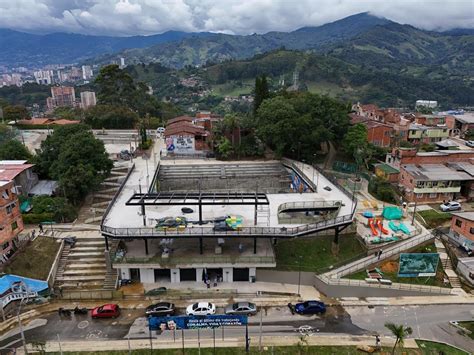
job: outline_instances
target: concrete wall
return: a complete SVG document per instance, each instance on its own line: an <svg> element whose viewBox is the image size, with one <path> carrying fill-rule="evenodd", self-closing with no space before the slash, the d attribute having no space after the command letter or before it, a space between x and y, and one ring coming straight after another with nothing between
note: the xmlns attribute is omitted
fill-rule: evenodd
<svg viewBox="0 0 474 355"><path fill-rule="evenodd" d="M262 269L256 269L256 280L259 282L269 282L289 284L293 284L297 285L299 277L299 272L295 271L282 271ZM314 272L301 272L300 283L302 285L314 285Z"/></svg>
<svg viewBox="0 0 474 355"><path fill-rule="evenodd" d="M223 282L233 282L233 268L231 267L227 267L223 268Z"/></svg>
<svg viewBox="0 0 474 355"><path fill-rule="evenodd" d="M140 282L143 283L154 283L155 281L154 273L154 269L144 268L140 268Z"/></svg>
<svg viewBox="0 0 474 355"><path fill-rule="evenodd" d="M171 279L171 283L179 283L180 281L180 270L179 268L175 268L170 270Z"/></svg>

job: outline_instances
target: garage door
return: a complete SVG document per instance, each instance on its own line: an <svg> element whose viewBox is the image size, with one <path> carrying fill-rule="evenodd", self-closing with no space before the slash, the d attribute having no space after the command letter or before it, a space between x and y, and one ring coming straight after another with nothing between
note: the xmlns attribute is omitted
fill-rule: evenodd
<svg viewBox="0 0 474 355"><path fill-rule="evenodd" d="M196 269L192 268L190 269L180 269L180 281L196 281Z"/></svg>
<svg viewBox="0 0 474 355"><path fill-rule="evenodd" d="M234 268L233 273L233 281L249 281L249 269L247 268Z"/></svg>

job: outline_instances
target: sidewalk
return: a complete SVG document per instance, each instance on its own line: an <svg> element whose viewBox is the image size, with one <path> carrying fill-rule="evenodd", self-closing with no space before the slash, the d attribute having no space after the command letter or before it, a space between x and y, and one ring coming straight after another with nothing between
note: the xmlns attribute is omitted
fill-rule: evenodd
<svg viewBox="0 0 474 355"><path fill-rule="evenodd" d="M372 336L356 336L339 334L337 335L316 334L307 338L309 346L355 346L364 345L375 346L375 338ZM71 351L105 351L120 350L127 351L129 348L129 344L128 340L105 341L75 341L61 342L61 350L66 352ZM291 346L297 345L300 340L298 336L262 336L262 346ZM172 342L153 339L152 343L153 349L181 349L182 347L180 332L177 333L176 342ZM216 347L245 347L245 342L244 337L229 337L224 341L216 338ZM130 348L136 350L137 349L150 349L150 339L141 339L139 340L130 340ZM59 342L55 342L46 342L44 349L47 352L60 352ZM198 343L197 339L186 339L186 334L185 332L184 348L198 348ZM206 338L200 340L200 344L201 348L211 348L214 346L213 339ZM393 346L395 338L381 336L381 342L382 346ZM415 340L410 338L405 341L404 347L414 349L418 348ZM251 339L251 346L256 347L259 343L258 337L254 336ZM28 343L28 350L33 351L37 349ZM19 348L16 354L23 354L23 349Z"/></svg>
<svg viewBox="0 0 474 355"><path fill-rule="evenodd" d="M429 296L429 299L425 296L390 297L368 297L363 299L354 297L344 297L339 299L340 304L345 307L358 306L397 306L420 305L445 305L450 304L454 305L461 304L474 304L474 296L467 294L464 296Z"/></svg>

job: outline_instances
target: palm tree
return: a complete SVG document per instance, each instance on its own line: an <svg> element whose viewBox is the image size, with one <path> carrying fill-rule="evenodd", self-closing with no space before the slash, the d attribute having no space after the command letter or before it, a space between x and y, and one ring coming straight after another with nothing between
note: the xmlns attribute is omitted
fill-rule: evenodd
<svg viewBox="0 0 474 355"><path fill-rule="evenodd" d="M392 334L396 337L396 340L394 346L392 350L392 355L395 353L395 350L398 344L402 349L403 347L405 338L413 332L411 327L406 327L402 325L397 325L393 323L389 322L386 322L388 323L385 323L385 327L390 330Z"/></svg>

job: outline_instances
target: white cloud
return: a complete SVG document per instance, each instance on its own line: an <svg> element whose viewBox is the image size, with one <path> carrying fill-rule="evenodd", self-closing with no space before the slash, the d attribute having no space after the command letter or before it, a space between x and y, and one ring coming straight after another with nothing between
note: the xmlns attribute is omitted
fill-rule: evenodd
<svg viewBox="0 0 474 355"><path fill-rule="evenodd" d="M198 31L207 31L242 34L263 33L270 31L289 31L305 26L316 26L342 18L356 13L368 11L395 21L426 29L446 29L458 27L474 28L474 0L427 0L423 1L407 0L243 0L11 0L0 0L0 28L5 28L41 32L67 31L91 34L126 35L159 33L169 30Z"/></svg>

